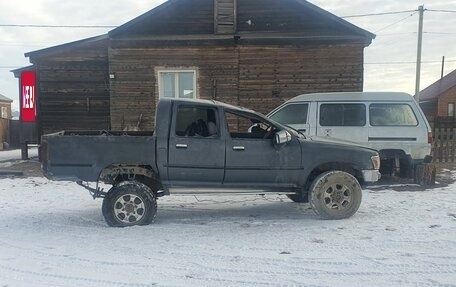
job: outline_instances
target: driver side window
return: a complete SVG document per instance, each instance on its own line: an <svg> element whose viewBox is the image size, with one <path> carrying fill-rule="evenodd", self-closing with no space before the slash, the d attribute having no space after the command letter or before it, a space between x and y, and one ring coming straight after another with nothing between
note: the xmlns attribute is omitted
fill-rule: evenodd
<svg viewBox="0 0 456 287"><path fill-rule="evenodd" d="M228 130L230 134L231 138L237 138L260 139L272 139L275 131L275 128L269 124L258 119L257 118L249 117L231 112L226 112L225 115L228 126Z"/></svg>

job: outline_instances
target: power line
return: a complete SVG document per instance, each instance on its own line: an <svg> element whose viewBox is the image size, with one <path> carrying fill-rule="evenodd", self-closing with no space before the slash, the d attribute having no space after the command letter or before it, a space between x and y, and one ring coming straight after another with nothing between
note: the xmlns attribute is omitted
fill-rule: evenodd
<svg viewBox="0 0 456 287"><path fill-rule="evenodd" d="M0 27L9 27L28 28L115 28L119 26L105 25L42 25L22 24L0 24Z"/></svg>
<svg viewBox="0 0 456 287"><path fill-rule="evenodd" d="M430 32L432 31L426 32L426 31L422 33L428 34L432 34L445 35L456 35L456 33L452 32Z"/></svg>
<svg viewBox="0 0 456 287"><path fill-rule="evenodd" d="M416 64L416 61L400 61L396 62L379 62L363 63L366 65L395 65L412 64ZM443 61L439 60L431 60L429 61L421 61L421 63L427 64L440 63ZM445 64L447 62L456 62L456 60L445 60Z"/></svg>
<svg viewBox="0 0 456 287"><path fill-rule="evenodd" d="M395 11L391 12L375 13L363 14L353 15L343 16L339 18L347 18L364 17L375 16L390 15L407 13L416 12L416 10L406 10L402 11Z"/></svg>
<svg viewBox="0 0 456 287"><path fill-rule="evenodd" d="M447 10L431 9L426 9L427 11L434 12L439 12L452 13L456 13L456 10Z"/></svg>
<svg viewBox="0 0 456 287"><path fill-rule="evenodd" d="M395 25L406 20L411 17L415 15L417 13L416 11L406 17L399 20L380 29L375 31L374 33L376 33L386 29Z"/></svg>

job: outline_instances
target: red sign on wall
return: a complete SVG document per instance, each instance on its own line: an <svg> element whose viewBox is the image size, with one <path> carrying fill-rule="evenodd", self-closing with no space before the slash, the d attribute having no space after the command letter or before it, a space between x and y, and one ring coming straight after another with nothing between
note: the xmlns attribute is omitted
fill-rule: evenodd
<svg viewBox="0 0 456 287"><path fill-rule="evenodd" d="M34 122L36 119L36 76L35 72L29 71L25 71L27 72L22 72L21 77L21 118L23 122Z"/></svg>

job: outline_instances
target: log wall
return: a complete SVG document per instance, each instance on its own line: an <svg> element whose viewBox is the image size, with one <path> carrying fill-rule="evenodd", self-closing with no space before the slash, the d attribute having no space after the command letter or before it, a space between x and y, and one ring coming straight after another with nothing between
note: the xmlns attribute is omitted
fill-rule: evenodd
<svg viewBox="0 0 456 287"><path fill-rule="evenodd" d="M363 45L357 44L314 46L242 46L208 47L128 48L122 46L116 47L116 42L112 39L109 51L110 72L116 76L111 81L111 124L113 129L123 129L137 125L141 118L139 129L150 130L154 128L155 109L158 99L157 70L165 68L170 69L195 69L197 73L197 98L217 100L231 104L244 106L265 113L287 100L299 94L315 92L346 91L362 91L363 75Z"/></svg>
<svg viewBox="0 0 456 287"><path fill-rule="evenodd" d="M107 41L100 41L95 43L86 44L82 47L76 47L69 49L64 49L59 53L53 53L49 58L45 55L33 59L37 73L38 91L37 95L38 103L38 119L42 135L62 130L97 130L110 128L110 102L109 87Z"/></svg>

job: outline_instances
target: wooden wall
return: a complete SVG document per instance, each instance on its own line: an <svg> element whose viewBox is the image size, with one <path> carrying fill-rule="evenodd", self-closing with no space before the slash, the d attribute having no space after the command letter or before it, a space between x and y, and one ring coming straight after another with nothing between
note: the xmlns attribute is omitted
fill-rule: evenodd
<svg viewBox="0 0 456 287"><path fill-rule="evenodd" d="M363 44L304 46L242 46L210 47L128 48L116 45L116 40L111 40L111 46L109 50L110 72L115 74L115 79L111 80L111 127L117 130L137 125L139 119L142 119L139 128L143 130L152 130L154 126L155 109L158 98L158 88L156 78L156 70L160 68L168 68L172 69L189 68L197 70L197 86L199 98L210 99L215 95L217 100L231 104L244 106L264 113L268 112L286 100L299 94L315 92L346 91L362 91L363 75Z"/></svg>
<svg viewBox="0 0 456 287"><path fill-rule="evenodd" d="M64 130L97 130L110 128L110 105L107 44L107 40L103 40L74 47L60 49L57 53L53 53L30 57L36 67L38 87L38 119L43 134Z"/></svg>
<svg viewBox="0 0 456 287"><path fill-rule="evenodd" d="M448 116L448 104L450 103L454 103L455 105L455 116L456 114L456 82L454 86L441 94L438 98L437 116L441 117L445 117Z"/></svg>

